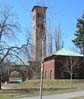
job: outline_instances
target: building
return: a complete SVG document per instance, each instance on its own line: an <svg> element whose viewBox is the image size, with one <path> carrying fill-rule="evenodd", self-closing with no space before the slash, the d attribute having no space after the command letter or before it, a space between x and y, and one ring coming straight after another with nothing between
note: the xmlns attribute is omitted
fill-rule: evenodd
<svg viewBox="0 0 84 99"><path fill-rule="evenodd" d="M70 78L69 72L73 72L74 75L72 76L75 78L79 78L77 77L82 78L80 77L84 78L84 65L83 61L84 59L84 55L77 53L67 50L66 50L63 48L61 49L55 53L49 56L44 59L44 79L59 79ZM80 66L80 68L77 67Z"/></svg>
<svg viewBox="0 0 84 99"><path fill-rule="evenodd" d="M46 13L47 7L41 6L34 6L32 10L33 16L33 57L34 61L33 59L32 64L34 63L34 65L32 66L36 67L35 64L36 62L36 64L40 64L41 66L40 62L41 63L43 57L45 57L44 62L44 78L47 79L53 79L66 78L70 78L70 74L65 71L65 68L64 68L66 64L68 65L69 69L73 67L71 67L69 65L70 61L72 63L71 66L73 66L74 62L77 66L76 61L77 59L78 63L80 61L84 62L83 61L84 56L78 53L77 53L63 49L62 49L51 55L49 57L46 57L46 19ZM75 73L74 77L77 78L80 74L77 73L77 72L73 71ZM79 69L78 68L76 68L77 70L79 73ZM81 64L81 67L83 66L82 62ZM82 69L80 68L81 69L80 70L84 70ZM68 71L71 72L71 71L72 70ZM37 76L39 74L38 72ZM42 42L43 40L43 44ZM40 71L39 69L38 71ZM34 70L35 72L35 69Z"/></svg>
<svg viewBox="0 0 84 99"><path fill-rule="evenodd" d="M42 49L44 52L44 56L46 56L46 11L47 7L38 6L34 6L32 10L33 14L33 53L34 61L38 61L37 62L42 60ZM44 39L43 50L42 47L42 40Z"/></svg>

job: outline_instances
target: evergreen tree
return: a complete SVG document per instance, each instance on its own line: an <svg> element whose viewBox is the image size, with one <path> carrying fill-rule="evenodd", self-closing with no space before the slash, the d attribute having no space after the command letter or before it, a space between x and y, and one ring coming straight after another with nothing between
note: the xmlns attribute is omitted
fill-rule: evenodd
<svg viewBox="0 0 84 99"><path fill-rule="evenodd" d="M84 53L84 12L82 18L77 19L77 31L73 34L77 37L73 40L73 42L80 50L83 55Z"/></svg>

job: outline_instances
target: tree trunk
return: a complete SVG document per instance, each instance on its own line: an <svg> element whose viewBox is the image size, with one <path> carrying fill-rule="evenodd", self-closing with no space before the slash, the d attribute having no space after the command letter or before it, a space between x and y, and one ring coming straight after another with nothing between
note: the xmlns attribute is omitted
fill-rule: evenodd
<svg viewBox="0 0 84 99"><path fill-rule="evenodd" d="M71 76L70 79L70 88L72 88L72 73L69 75Z"/></svg>
<svg viewBox="0 0 84 99"><path fill-rule="evenodd" d="M0 76L0 91L1 89L1 74Z"/></svg>

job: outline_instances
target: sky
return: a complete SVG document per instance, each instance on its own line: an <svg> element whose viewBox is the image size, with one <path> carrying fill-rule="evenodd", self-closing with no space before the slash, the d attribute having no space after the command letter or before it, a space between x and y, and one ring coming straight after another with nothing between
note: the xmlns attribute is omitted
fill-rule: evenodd
<svg viewBox="0 0 84 99"><path fill-rule="evenodd" d="M47 24L46 23L47 27L47 30L50 25L51 27L52 33L53 33L55 29L58 24L60 25L62 38L64 42L64 48L70 49L74 49L74 44L72 43L72 39L73 40L75 36L74 37L74 33L77 29L76 26L77 20L79 17L80 19L82 15L84 10L84 0L0 0L0 3L3 4L9 5L13 7L13 11L19 18L20 24L21 22L22 27L24 27L24 29L22 29L22 30L19 34L20 42L23 43L24 43L25 38L25 34L24 30L26 29L30 29L31 32L32 30L32 10L33 6L38 5L36 4L42 5L48 7L47 9L46 16L47 16L46 20Z"/></svg>

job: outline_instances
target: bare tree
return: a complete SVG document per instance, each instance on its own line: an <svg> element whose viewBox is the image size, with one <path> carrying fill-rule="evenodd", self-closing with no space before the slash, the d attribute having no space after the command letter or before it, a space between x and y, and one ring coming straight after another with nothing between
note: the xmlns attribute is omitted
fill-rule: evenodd
<svg viewBox="0 0 84 99"><path fill-rule="evenodd" d="M32 37L31 32L27 29L25 37L26 37L25 41L27 45L28 46L23 47L21 50L21 55L23 55L28 63L28 61L33 61L33 54L32 56L33 50Z"/></svg>
<svg viewBox="0 0 84 99"><path fill-rule="evenodd" d="M19 46L20 45L14 45L16 44L11 45L10 41L11 42L15 43L13 41L14 38L16 43L17 39L18 41L16 34L20 29L19 25L20 26L18 21L16 21L16 19L11 12L10 8L9 7L5 7L5 5L3 9L0 9L0 90L1 88L1 79L2 75L1 77L2 73L2 69L3 63L9 60L10 63L12 59L12 62L14 58L17 58L18 59L24 64L22 57L20 57L20 52L23 48L24 49L29 46L30 39L28 38L26 42L23 44Z"/></svg>
<svg viewBox="0 0 84 99"><path fill-rule="evenodd" d="M53 47L52 45L53 41L52 43L53 39L52 34L48 33L48 54L52 54L52 47Z"/></svg>
<svg viewBox="0 0 84 99"><path fill-rule="evenodd" d="M64 47L63 40L62 42L61 32L60 25L58 25L55 30L54 37L55 41L55 45L56 51Z"/></svg>
<svg viewBox="0 0 84 99"><path fill-rule="evenodd" d="M72 88L72 83L73 75L75 75L74 72L75 74L76 70L78 70L80 66L81 63L82 65L83 59L82 57L74 57L70 56L72 57L65 57L65 58L62 62L63 67L61 68L64 74L71 76L70 77L70 88Z"/></svg>
<svg viewBox="0 0 84 99"><path fill-rule="evenodd" d="M10 10L10 8L8 7L3 6L5 7L1 9L0 14L0 41L1 43L2 39L3 36L7 37L7 38L12 36L12 37L16 37L15 34L16 31L17 33L17 30L21 29L19 28L19 24L17 20L16 21L15 17ZM12 38L12 39L13 39L14 38Z"/></svg>

